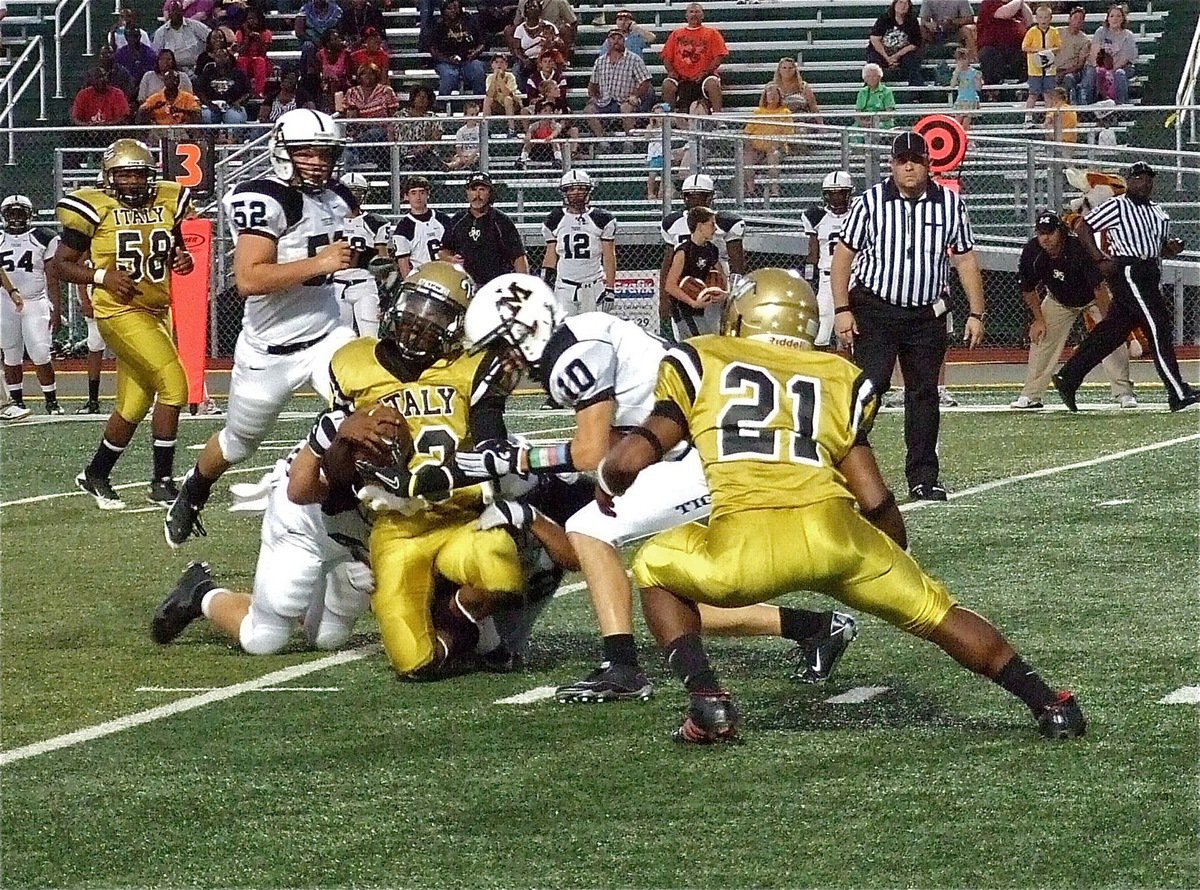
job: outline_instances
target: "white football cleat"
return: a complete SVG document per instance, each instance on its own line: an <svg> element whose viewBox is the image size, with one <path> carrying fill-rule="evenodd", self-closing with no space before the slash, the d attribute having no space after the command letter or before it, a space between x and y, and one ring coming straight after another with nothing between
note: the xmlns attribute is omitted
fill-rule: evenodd
<svg viewBox="0 0 1200 890"><path fill-rule="evenodd" d="M14 403L9 403L0 413L0 421L19 421L27 418L33 413L28 407L20 406Z"/></svg>

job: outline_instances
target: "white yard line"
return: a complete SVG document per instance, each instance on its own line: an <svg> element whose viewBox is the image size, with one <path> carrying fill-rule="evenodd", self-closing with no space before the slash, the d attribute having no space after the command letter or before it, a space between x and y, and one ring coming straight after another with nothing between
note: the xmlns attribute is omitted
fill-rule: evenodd
<svg viewBox="0 0 1200 890"><path fill-rule="evenodd" d="M91 496L80 490L62 492L28 497L0 503L0 508L5 508L13 506L46 502L68 497L81 496ZM274 464L266 466L236 467L226 471L225 475L248 473L261 473L273 468ZM118 484L112 487L116 490L126 490L147 486L147 481ZM140 512L135 510L113 511L114 512Z"/></svg>
<svg viewBox="0 0 1200 890"><path fill-rule="evenodd" d="M1102 507L1121 506L1134 503L1134 499L1126 499L1122 498L1120 499L1114 499L1101 502L1097 505Z"/></svg>
<svg viewBox="0 0 1200 890"><path fill-rule="evenodd" d="M31 427L54 424L95 422L106 420L108 415L73 415L53 416L39 415L35 414L21 421L4 422L0 425L0 429ZM180 421L190 423L194 422L217 421L223 422L227 419L225 414L213 415L192 415L184 413L180 415ZM279 416L279 420L311 420L315 416L315 412L286 411Z"/></svg>
<svg viewBox="0 0 1200 890"><path fill-rule="evenodd" d="M853 688L844 693L827 698L825 702L831 704L862 704L889 691L890 687L880 686L863 686Z"/></svg>
<svg viewBox="0 0 1200 890"><path fill-rule="evenodd" d="M529 704L548 699L553 697L556 690L556 686L539 686L525 692L509 697L496 700L493 704Z"/></svg>
<svg viewBox="0 0 1200 890"><path fill-rule="evenodd" d="M242 695L248 692L257 691L326 669L366 658L379 651L379 645L370 645L365 647L348 650L270 673L248 681L215 689L174 702L139 712L29 745L0 752L0 767L7 766L15 762L86 742Z"/></svg>
<svg viewBox="0 0 1200 890"><path fill-rule="evenodd" d="M160 693L209 692L223 687L172 687L151 686L147 687L138 687L134 691L140 693ZM301 692L314 693L337 692L342 691L340 687L295 687L291 686L277 687L273 686L257 689L252 691L269 693L276 692Z"/></svg>
<svg viewBox="0 0 1200 890"><path fill-rule="evenodd" d="M1159 700L1159 704L1196 704L1200 703L1200 686L1183 686Z"/></svg>

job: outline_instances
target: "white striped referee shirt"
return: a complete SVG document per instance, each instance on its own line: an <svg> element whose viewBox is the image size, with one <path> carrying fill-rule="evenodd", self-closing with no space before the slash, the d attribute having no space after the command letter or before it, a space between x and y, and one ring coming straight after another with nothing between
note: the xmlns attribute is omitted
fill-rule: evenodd
<svg viewBox="0 0 1200 890"><path fill-rule="evenodd" d="M840 240L855 253L851 276L851 287L861 285L886 302L906 308L926 307L944 297L948 285L949 253L962 254L974 249L974 239L965 205L957 193L930 182L924 194L914 200L905 199L891 178L865 191L855 200L842 226Z"/></svg>
<svg viewBox="0 0 1200 890"><path fill-rule="evenodd" d="M1141 203L1132 201L1127 195L1121 195L1105 202L1092 210L1085 216L1085 220L1094 233L1107 232L1109 251L1114 258L1156 260L1160 257L1163 243L1168 238L1170 218L1160 205L1151 201Z"/></svg>

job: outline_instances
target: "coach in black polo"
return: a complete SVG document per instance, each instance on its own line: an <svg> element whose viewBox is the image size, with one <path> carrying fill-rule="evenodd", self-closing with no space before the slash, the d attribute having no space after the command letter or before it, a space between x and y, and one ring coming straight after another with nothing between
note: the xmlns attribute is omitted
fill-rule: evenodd
<svg viewBox="0 0 1200 890"><path fill-rule="evenodd" d="M985 301L969 218L958 194L929 180L928 146L919 134L908 132L898 135L892 145L891 177L864 192L854 203L842 227L831 270L831 286L835 307L835 331L842 347L853 348L854 361L868 374L880 396L888 389L897 358L905 380L906 477L913 499L945 501L948 493L940 482L937 446L940 421L937 378L947 350L946 301L950 261L954 263L971 306L963 339L971 348L982 342Z"/></svg>
<svg viewBox="0 0 1200 890"><path fill-rule="evenodd" d="M1200 401L1200 394L1183 380L1174 349L1170 313L1161 292L1161 258L1170 258L1184 250L1181 240L1168 237L1170 218L1161 206L1151 201L1155 172L1147 163L1138 161L1126 172L1126 192L1092 209L1079 224L1079 238L1108 281L1113 297L1109 312L1082 343L1076 352L1052 379L1065 405L1072 411L1077 410L1075 394L1087 374L1124 340L1135 326L1140 325L1148 338L1157 371L1166 386L1169 410L1176 411ZM1111 256L1103 254L1096 242L1095 233L1106 232Z"/></svg>
<svg viewBox="0 0 1200 890"><path fill-rule="evenodd" d="M495 188L489 174L477 171L471 175L466 184L468 207L453 217L443 236L440 253L440 259L460 263L479 288L498 276L514 272L529 273L529 264L519 232L510 217L493 206Z"/></svg>

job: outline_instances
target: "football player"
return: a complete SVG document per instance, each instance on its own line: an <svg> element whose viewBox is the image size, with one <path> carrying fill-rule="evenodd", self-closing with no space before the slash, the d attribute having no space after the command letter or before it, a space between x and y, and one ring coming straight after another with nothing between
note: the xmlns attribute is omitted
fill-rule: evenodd
<svg viewBox="0 0 1200 890"><path fill-rule="evenodd" d="M666 293L664 285L676 247L686 242L691 235L686 216L688 210L700 206L712 208L715 195L715 185L712 177L705 174L696 174L685 178L681 188L685 209L671 213L663 218L660 231L665 247L659 280L660 284L659 300L660 332L664 338L671 338L671 299ZM717 211L714 241L733 276L745 275L746 261L742 243L746 224L741 217L728 211Z"/></svg>
<svg viewBox="0 0 1200 890"><path fill-rule="evenodd" d="M85 342L88 353L86 363L88 394L86 402L74 411L78 415L96 415L102 413L99 401L99 394L102 377L102 363L106 346L96 321L91 300L91 285L76 285L86 328L86 338Z"/></svg>
<svg viewBox="0 0 1200 890"><path fill-rule="evenodd" d="M426 263L438 258L443 235L450 223L450 217L441 211L429 207L430 185L429 180L422 176L413 176L406 182L405 195L410 210L397 222L392 235L391 250L402 278L406 278Z"/></svg>
<svg viewBox="0 0 1200 890"><path fill-rule="evenodd" d="M50 358L51 339L61 325L61 296L58 278L51 264L59 242L58 236L44 229L31 227L34 210L32 202L27 196L15 194L4 198L0 205L3 230L0 234L0 267L8 277L10 300L0 301L0 345L3 351L5 381L10 403L0 414L2 420L22 419L31 413L24 403L23 384L23 363L26 351L33 363L49 415L60 415L64 413L57 400L55 373Z"/></svg>
<svg viewBox="0 0 1200 890"><path fill-rule="evenodd" d="M1029 706L1044 737L1065 738L1084 734L1086 721L1072 694L1052 690L987 619L954 603L943 585L922 571L908 554L904 520L877 467L867 436L877 409L877 395L868 377L841 356L812 349L820 322L812 289L793 271L762 269L752 273L729 301L720 336L699 337L670 350L659 371L654 410L637 432L620 440L597 468L598 498L610 510L650 467L687 441L699 451L714 502L708 528L695 523L662 533L643 546L632 563L647 622L690 695L690 706L675 739L689 743L729 742L737 738L738 710L719 682L700 641L698 603L727 607L762 602L796 589L818 590L936 644L962 665L995 681Z"/></svg>
<svg viewBox="0 0 1200 890"><path fill-rule="evenodd" d="M217 479L232 465L243 461L257 450L293 393L308 385L328 399L331 395L328 368L333 353L356 335L342 323L333 276L351 266L354 250L345 238L346 220L359 212L353 196L333 176L346 142L339 125L325 113L297 108L278 117L267 142L272 175L240 183L221 200L234 240L233 271L237 291L245 300L242 327L235 350L225 427L209 439L167 514L163 529L168 545L177 549L191 536L206 534L199 516Z"/></svg>
<svg viewBox="0 0 1200 890"><path fill-rule="evenodd" d="M563 206L551 211L543 222L542 232L546 245L540 276L554 291L560 306L567 315L598 310L611 311L615 297L616 265L615 239L618 223L610 211L589 205L595 185L587 172L577 168L564 173L560 179L560 190L563 196Z"/></svg>
<svg viewBox="0 0 1200 890"><path fill-rule="evenodd" d="M53 261L62 280L92 287L91 300L98 329L117 360L117 399L100 444L88 466L76 478L77 487L92 495L102 510L120 510L125 506L111 485L110 472L152 406L153 469L148 495L151 502L166 506L175 499L174 462L179 411L187 402L187 380L170 328L171 271L186 275L193 267L192 257L184 250L180 225L190 211L190 191L174 182L158 179L157 163L147 145L132 139L117 139L104 152L101 161L101 186L79 189L62 198L55 209L63 231Z"/></svg>
<svg viewBox="0 0 1200 890"><path fill-rule="evenodd" d="M845 171L840 170L827 173L822 182L822 205L810 208L802 213L803 231L808 237L807 261L819 309L820 327L815 340L816 347L830 346L833 329L834 309L830 278L833 251L838 241L843 221L849 212L853 189L852 175Z"/></svg>
<svg viewBox="0 0 1200 890"><path fill-rule="evenodd" d="M594 471L613 438L645 421L654 406L653 387L665 347L635 323L596 311L565 319L553 294L537 278L516 274L501 277L483 287L466 314L466 338L471 349L503 348L510 363L527 366L555 402L576 411L577 433L569 443L531 447L495 440L481 444L476 451L460 451L456 459L465 475L476 477ZM627 493L613 516L592 502L566 519L565 527L587 582L603 639L604 663L582 680L557 689L558 701L607 701L649 698L652 686L638 664L632 626L632 592L618 548L665 529L707 517L711 500L697 451L682 445ZM707 630L722 635L781 634L800 643L805 661L800 678L812 683L825 679L855 633L855 623L851 616L791 609L755 608L740 610L705 610Z"/></svg>
<svg viewBox="0 0 1200 890"><path fill-rule="evenodd" d="M352 266L334 275L334 281L337 286L342 322L361 336L377 337L379 314L379 288L374 270L378 269L381 260L385 271L392 265L387 259L387 247L390 237L390 226L386 219L375 213L360 212L345 221L347 238L354 252ZM354 198L360 208L365 202L371 184L362 173L348 173L340 180Z"/></svg>
<svg viewBox="0 0 1200 890"><path fill-rule="evenodd" d="M330 368L337 408L368 415L363 422L372 431L366 445L380 451L385 440L399 439L382 422L390 407L402 417L413 452L389 466L375 466L359 457L361 446L340 437L326 452L323 463L331 488L347 488L361 475L362 496L371 497L377 512L370 540L371 562L377 579L373 607L389 661L400 676L418 678L440 676L454 665L463 648L475 646L478 626L496 600L517 596L526 582L514 539L500 527L481 529L477 524L484 507L481 485L461 484L452 459L457 450L488 439L505 439L503 412L508 386L488 354L462 352L463 316L475 288L462 267L436 260L404 281L381 322L381 339L360 338L335 353ZM433 615L435 572L459 587L435 627Z"/></svg>

